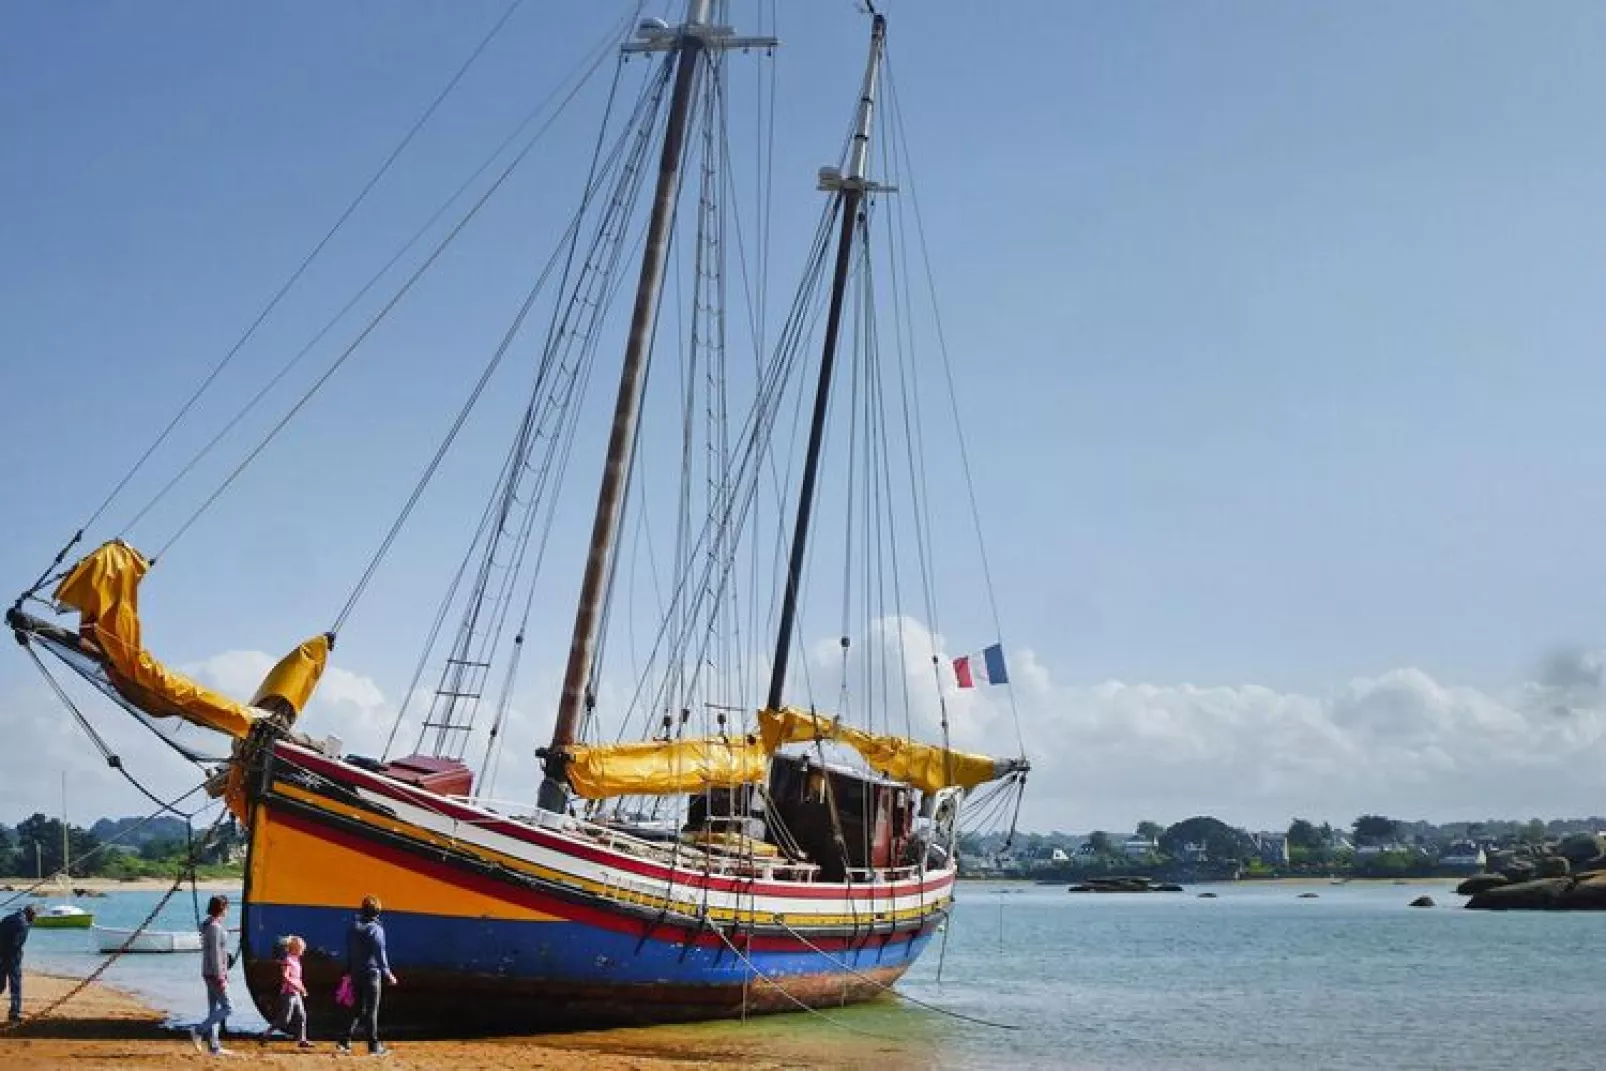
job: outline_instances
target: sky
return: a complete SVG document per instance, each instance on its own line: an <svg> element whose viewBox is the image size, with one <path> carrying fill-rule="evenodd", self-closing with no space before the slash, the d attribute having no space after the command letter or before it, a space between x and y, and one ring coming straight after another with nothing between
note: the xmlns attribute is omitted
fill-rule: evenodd
<svg viewBox="0 0 1606 1071"><path fill-rule="evenodd" d="M1013 750L1013 708L1035 769L1021 817L1026 828L1086 831L1205 813L1268 829L1298 814L1342 823L1367 810L1437 820L1599 814L1606 725L1601 397L1600 178L1606 171L1606 76L1594 53L1606 21L1597 5L1152 3L1014 3L981 16L973 3L888 1L889 53L973 463L991 573L1015 684L950 698L958 746ZM506 8L502 3L357 2L251 8L26 2L0 5L0 98L8 151L0 156L0 379L12 461L0 468L0 583L25 588L244 329ZM162 658L247 694L274 657L331 620L568 213L603 87L592 84L553 127L488 226L471 231L291 428L161 562L143 592L147 640ZM622 17L626 4L523 5L218 385L204 419L183 427L89 538L111 537L215 428ZM496 389L348 627L306 727L376 751L505 443L517 393ZM782 304L820 206L813 173L836 152L863 62L865 22L852 3L735 3L731 21L785 42L732 85L759 87L771 62L778 91L771 290ZM143 812L142 800L103 767L24 657L0 658L0 822L52 805L64 770L82 815ZM534 792L532 748L547 733L573 597L543 608L498 788ZM958 573L934 646L957 655L995 639L977 570ZM187 788L189 771L103 703L84 708L165 792ZM231 462L218 456L128 533L141 547L160 545ZM812 629L805 661L824 672L835 634L827 620Z"/></svg>

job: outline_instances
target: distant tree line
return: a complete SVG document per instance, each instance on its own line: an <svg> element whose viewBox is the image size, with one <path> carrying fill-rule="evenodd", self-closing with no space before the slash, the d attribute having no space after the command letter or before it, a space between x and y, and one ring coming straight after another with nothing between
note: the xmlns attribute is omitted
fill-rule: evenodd
<svg viewBox="0 0 1606 1071"><path fill-rule="evenodd" d="M1229 870L1237 874L1326 873L1390 876L1430 873L1440 857L1461 852L1560 842L1569 836L1606 831L1606 818L1485 820L1436 824L1367 813L1343 827L1296 816L1283 830L1254 832L1232 826L1212 816L1197 816L1166 826L1145 819L1128 835L1097 829L1085 835L1058 832L1017 834L1007 850L1002 832L963 834L958 842L962 869L972 872L1031 870L1099 872L1193 869Z"/></svg>
<svg viewBox="0 0 1606 1071"><path fill-rule="evenodd" d="M137 818L101 819L88 829L67 824L68 875L74 877L138 878L175 876L189 856L186 823L169 815L147 820ZM61 820L38 812L10 827L0 824L0 874L16 879L50 877L63 871L63 841ZM213 870L236 866L244 848L244 834L231 819L199 854L199 863ZM193 833L198 840L203 831Z"/></svg>

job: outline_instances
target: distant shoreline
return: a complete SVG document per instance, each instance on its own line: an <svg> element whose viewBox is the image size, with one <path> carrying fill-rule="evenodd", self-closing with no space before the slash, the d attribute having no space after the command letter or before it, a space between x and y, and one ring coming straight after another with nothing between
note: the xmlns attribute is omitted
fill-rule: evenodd
<svg viewBox="0 0 1606 1071"><path fill-rule="evenodd" d="M1439 885L1454 884L1463 880L1464 876L1392 878L1384 877L1359 877L1335 880L1330 878L1301 876L1269 878L1216 879L1177 882L1185 886L1225 885L1287 887L1342 885L1380 886L1385 885ZM1069 885L1080 883L1084 877L1060 877L1039 879L1026 876L1014 877L975 877L965 876L958 880L969 883Z"/></svg>
<svg viewBox="0 0 1606 1071"><path fill-rule="evenodd" d="M166 891L174 884L171 878L141 878L126 880L102 877L72 877L69 888L91 890L99 892L130 891ZM70 892L63 890L61 883L53 879L46 879L43 883L33 877L0 877L0 884L14 886L14 893L5 893L0 896L10 896L38 886L39 890L48 894L47 898L71 898ZM207 891L231 891L241 888L244 878L207 878L196 881L196 888ZM186 881L182 885L187 888L190 882Z"/></svg>

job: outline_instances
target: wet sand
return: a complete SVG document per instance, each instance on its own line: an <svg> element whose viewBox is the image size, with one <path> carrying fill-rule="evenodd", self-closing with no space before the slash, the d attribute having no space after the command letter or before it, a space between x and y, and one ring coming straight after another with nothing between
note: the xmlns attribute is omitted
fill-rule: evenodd
<svg viewBox="0 0 1606 1071"><path fill-rule="evenodd" d="M821 1046L818 1038L791 1044L766 1029L761 1037L727 1031L716 1035L700 1028L658 1027L579 1033L538 1038L397 1042L384 1064L401 1068L439 1068L448 1071L497 1071L509 1067L574 1070L577 1066L600 1071L663 1071L718 1066L767 1069L813 1067L876 1067L878 1071L919 1066L900 1045L859 1038ZM162 1014L129 994L100 984L92 985L46 1019L30 1017L76 984L74 979L31 973L25 975L25 1022L19 1031L0 1032L0 1067L40 1071L65 1067L77 1069L131 1069L209 1066L218 1061L193 1049L187 1036L166 1026ZM253 1037L233 1036L224 1042L234 1055L224 1062L229 1066L309 1067L337 1057L332 1043L323 1040L312 1050L301 1050L285 1039L263 1044Z"/></svg>

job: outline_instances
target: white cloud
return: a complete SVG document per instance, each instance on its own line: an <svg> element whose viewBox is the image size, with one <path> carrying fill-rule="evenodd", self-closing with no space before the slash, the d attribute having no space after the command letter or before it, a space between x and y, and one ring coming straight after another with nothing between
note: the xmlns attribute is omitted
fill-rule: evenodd
<svg viewBox="0 0 1606 1071"><path fill-rule="evenodd" d="M1579 654L1568 667L1548 666L1544 681L1527 682L1500 695L1440 683L1417 668L1403 668L1349 681L1324 695L1281 692L1255 684L1206 686L1109 681L1086 685L1059 683L1033 650L1010 650L1011 693L999 686L949 692L948 707L953 746L997 755L1017 752L1011 692L1019 713L1020 734L1033 766L1021 819L1025 829L1129 829L1141 818L1169 822L1203 812L1240 824L1278 828L1296 814L1345 824L1363 811L1430 819L1586 815L1606 811L1597 773L1606 757L1606 705L1599 654ZM937 725L935 693L925 663L945 645L918 623L906 619L901 625L918 721L929 734ZM882 651L896 646L895 630L885 623L877 636Z"/></svg>
<svg viewBox="0 0 1606 1071"><path fill-rule="evenodd" d="M377 683L370 678L333 665L328 665L303 716L307 721L308 731L317 736L335 735L349 744L356 741L382 741L389 730L394 712ZM260 651L232 650L215 655L201 662L182 666L181 671L202 683L228 695L249 698L276 662L276 658Z"/></svg>
<svg viewBox="0 0 1606 1071"><path fill-rule="evenodd" d="M1167 822L1206 812L1237 824L1274 827L1297 815L1343 823L1366 811L1433 819L1586 815L1606 811L1597 775L1606 757L1606 701L1600 653L1574 653L1552 659L1538 679L1497 694L1442 683L1416 668L1400 668L1349 681L1318 695L1241 684L1061 683L1035 651L1009 650L1012 687L954 691L941 653L954 746L1004 756L1018 752L1012 694L1027 755L1034 765L1021 818L1024 829L1123 830L1146 818ZM42 683L20 687L7 696L4 719L12 746L0 754L0 820L13 822L35 809L55 809L62 771L68 772L73 813L87 818L148 811L143 800L112 773ZM339 735L354 752L378 753L396 708L373 678L332 665L304 717L308 732ZM556 681L548 666L521 689L506 726L496 795L517 800L533 797L540 772L530 753L546 736ZM929 660L945 646L917 621L884 622L870 643L858 643L849 664L851 686L866 654L907 651L915 733L936 740L939 706ZM93 693L83 693L82 707L119 753L158 791L176 793L194 782L193 771ZM261 651L227 651L184 668L201 680L232 695L249 695L274 661ZM807 650L808 674L822 710L833 709L841 671L840 651L834 642ZM423 706L416 702L395 750L411 750ZM485 747L483 725L467 757L477 767Z"/></svg>

